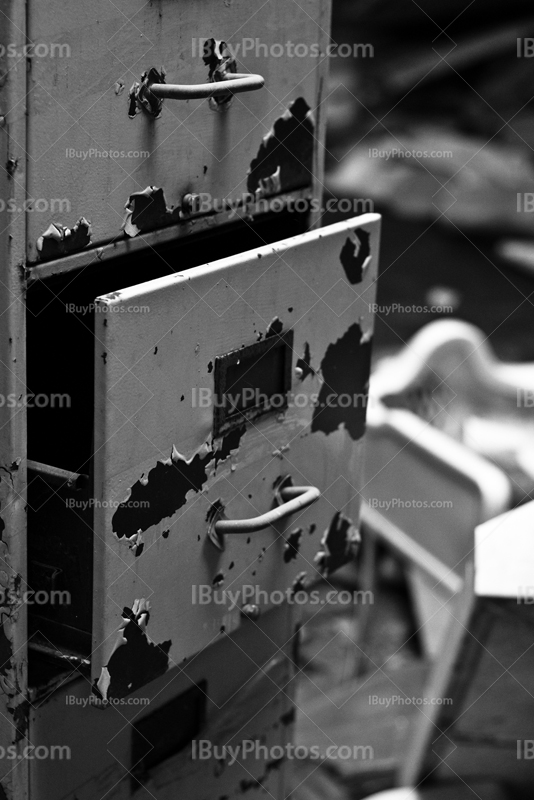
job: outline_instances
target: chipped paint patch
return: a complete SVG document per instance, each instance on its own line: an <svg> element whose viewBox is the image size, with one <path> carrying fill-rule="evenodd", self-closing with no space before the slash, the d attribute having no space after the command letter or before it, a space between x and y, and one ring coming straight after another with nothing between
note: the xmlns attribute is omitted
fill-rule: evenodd
<svg viewBox="0 0 534 800"><path fill-rule="evenodd" d="M91 233L91 224L85 217L80 217L76 224L70 228L58 223L52 223L38 239L36 245L39 258L43 261L54 259L61 256L81 250L90 243Z"/></svg>
<svg viewBox="0 0 534 800"><path fill-rule="evenodd" d="M306 570L298 573L293 581L292 586L292 597L296 594L301 591L305 591L308 584L308 576Z"/></svg>
<svg viewBox="0 0 534 800"><path fill-rule="evenodd" d="M212 585L215 587L221 587L224 582L224 573L220 572L218 572L214 577L212 580Z"/></svg>
<svg viewBox="0 0 534 800"><path fill-rule="evenodd" d="M224 80L229 73L237 73L237 67L236 60L232 55L225 41L212 38L204 42L203 48L204 52L203 61L208 68L208 81L213 82ZM227 94L209 98L209 106L214 110L222 110L228 106L234 97L229 91Z"/></svg>
<svg viewBox="0 0 534 800"><path fill-rule="evenodd" d="M316 376L316 371L311 365L311 357L310 346L308 342L305 342L305 349L303 357L298 359L296 363L295 371L298 378L302 383L309 375Z"/></svg>
<svg viewBox="0 0 534 800"><path fill-rule="evenodd" d="M310 108L304 98L300 97L295 100L284 114L275 122L272 130L265 136L256 156L251 163L247 179L247 190L252 194L258 193L264 196L304 187L311 184L313 163L314 127L313 117Z"/></svg>
<svg viewBox="0 0 534 800"><path fill-rule="evenodd" d="M163 189L148 185L145 190L131 194L125 206L126 214L122 227L126 235L132 238L143 232L152 230L169 224L179 219L179 211L167 207L164 195Z"/></svg>
<svg viewBox="0 0 534 800"><path fill-rule="evenodd" d="M297 528L290 533L284 546L283 559L285 563L289 563L297 558L299 551L300 543L303 533L303 528Z"/></svg>
<svg viewBox="0 0 534 800"><path fill-rule="evenodd" d="M165 84L165 71L163 67L159 70L153 67L143 73L139 82L135 82L130 89L128 97L128 115L132 120L141 110L156 119L161 116L162 108L162 100L151 93L149 89L150 84L157 83Z"/></svg>
<svg viewBox="0 0 534 800"><path fill-rule="evenodd" d="M118 507L112 518L112 530L120 540L124 537L130 541L144 531L171 516L186 503L189 491L200 492L208 479L207 467L214 460L215 465L229 457L231 453L239 447L240 441L246 430L246 425L234 430L220 440L220 447L210 450L206 444L188 461L173 447L170 458L159 462L146 476L142 476L131 488L129 503Z"/></svg>
<svg viewBox="0 0 534 800"><path fill-rule="evenodd" d="M321 363L321 370L323 381L314 410L311 427L312 432L320 431L327 435L334 432L343 425L353 440L359 440L364 435L368 392L372 337L363 340L361 327L355 322L342 337L328 347Z"/></svg>
<svg viewBox="0 0 534 800"><path fill-rule="evenodd" d="M122 614L122 623L119 629L119 636L107 665L102 669L100 678L95 682L94 691L106 700L124 697L167 671L169 664L169 652L172 644L171 640L156 644L151 642L146 632L150 614L150 603L144 599L135 600L132 609L125 607Z"/></svg>
<svg viewBox="0 0 534 800"><path fill-rule="evenodd" d="M354 231L355 243L349 236L346 240L340 254L340 260L348 280L350 284L354 285L362 281L366 271L372 260L370 246L370 234L362 228Z"/></svg>
<svg viewBox="0 0 534 800"><path fill-rule="evenodd" d="M355 558L358 552L361 539L358 531L354 526L351 520L338 511L333 518L321 541L321 548L316 555L314 560L323 576L327 576L349 561Z"/></svg>
<svg viewBox="0 0 534 800"><path fill-rule="evenodd" d="M291 709L280 717L280 721L283 726L288 726L294 723L296 716L296 711L294 706Z"/></svg>
<svg viewBox="0 0 534 800"><path fill-rule="evenodd" d="M283 324L277 315L270 323L267 329L266 334L266 339L274 336L279 335L283 332Z"/></svg>

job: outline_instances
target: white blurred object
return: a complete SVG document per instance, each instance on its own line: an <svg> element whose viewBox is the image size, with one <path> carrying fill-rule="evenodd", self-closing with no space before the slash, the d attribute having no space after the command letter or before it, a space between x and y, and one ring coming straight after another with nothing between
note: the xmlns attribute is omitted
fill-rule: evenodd
<svg viewBox="0 0 534 800"><path fill-rule="evenodd" d="M505 239L497 243L496 247L496 251L499 256L523 272L534 276L534 241L530 240L525 240Z"/></svg>
<svg viewBox="0 0 534 800"><path fill-rule="evenodd" d="M457 290L451 287L437 285L430 288L426 293L425 300L428 305L442 308L446 307L455 312L461 304L462 296Z"/></svg>
<svg viewBox="0 0 534 800"><path fill-rule="evenodd" d="M482 331L464 321L436 320L419 331L398 354L381 360L371 376L365 458L362 520L372 536L387 542L404 561L424 649L431 656L438 655L460 595L466 569L472 565L475 526L509 509L515 493L534 490L534 388L534 364L505 364L495 357Z"/></svg>
<svg viewBox="0 0 534 800"><path fill-rule="evenodd" d="M476 781L470 781L469 785L465 782L461 784L448 784L426 788L399 788L383 791L369 796L364 800L471 800L476 797L480 800L507 800L508 796L496 784Z"/></svg>

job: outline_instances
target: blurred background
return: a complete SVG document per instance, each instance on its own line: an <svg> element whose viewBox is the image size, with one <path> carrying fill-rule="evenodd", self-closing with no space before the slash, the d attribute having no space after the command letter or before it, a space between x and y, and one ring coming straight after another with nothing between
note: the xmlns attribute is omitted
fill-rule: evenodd
<svg viewBox="0 0 534 800"><path fill-rule="evenodd" d="M324 225L371 210L383 215L374 351L375 376L380 373L380 400L391 406L409 408L499 469L510 486L510 497L503 501L503 510L534 498L532 411L516 400L512 377L507 391L491 391L491 376L477 388L472 350L482 352L489 376L492 361L525 366L516 375L518 392L531 385L534 351L534 7L525 1L453 0L333 0L333 41L357 46L350 56L330 58L325 189L332 208L321 217ZM369 704L370 695L420 694L435 660L424 641L421 616L406 560L379 541L372 566L373 605L308 609L302 637L298 691L297 741L308 745L327 738L339 744L372 744L374 760L295 765L295 797L299 800L356 800L391 786L410 744L410 726L418 710L408 706L387 709ZM440 373L439 359L433 362L434 386L424 376L411 399L395 388L407 360L396 363L418 331L437 320L459 320L477 328L444 329L443 337L471 340ZM336 588L365 588L361 562L344 570L332 580ZM397 478L394 464L380 488L392 495ZM472 542L473 528L465 499L465 540ZM436 403L437 385L451 389L446 402ZM439 463L434 481L439 496ZM430 518L428 534L430 551L433 522ZM406 532L410 535L410 518L406 517ZM454 372L458 380L443 380Z"/></svg>
<svg viewBox="0 0 534 800"><path fill-rule="evenodd" d="M534 192L534 49L534 9L530 3L515 0L505 3L487 0L440 2L436 0L333 0L333 41L361 45L355 57L331 57L326 160L326 187L335 197L359 199L362 211L370 207L384 215L378 305L453 305L455 316L473 323L485 332L499 357L508 360L534 360L533 305L523 301L534 289L534 248L520 246L534 242L534 205L529 212L529 192ZM392 313L376 317L375 358L386 348L398 348L414 331L434 318L427 313ZM428 152L424 157L369 155L374 151ZM325 217L324 223L353 214L352 209Z"/></svg>

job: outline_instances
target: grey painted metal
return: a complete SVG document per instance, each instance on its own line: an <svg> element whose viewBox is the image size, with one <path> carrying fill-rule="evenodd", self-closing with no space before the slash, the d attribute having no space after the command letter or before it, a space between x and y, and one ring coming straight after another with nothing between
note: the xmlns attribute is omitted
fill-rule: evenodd
<svg viewBox="0 0 534 800"><path fill-rule="evenodd" d="M291 586L304 571L311 581L321 577L322 540L338 510L353 521L358 518L363 436L351 435L341 421L326 433L314 401L323 386L325 365L349 331L355 342L351 357L357 359L360 346L367 352L372 333L379 246L379 215L368 214L209 264L101 296L95 301L102 312L95 314L95 542L92 676L99 681L120 636L122 609L140 598L150 598L151 611L148 632L152 643L170 642L169 668L194 655L219 637L222 627L227 635L241 625L240 609L193 601L194 587L225 587L241 593L244 586L257 585L269 598ZM219 439L213 437L214 407L199 400L214 391L214 359L263 338L275 317L294 334L291 400L283 414L272 412ZM224 550L212 547L206 521L221 506L231 520L250 518L272 507L274 485L289 474L295 487L319 487L323 495L310 507L300 509L286 532L272 528L255 533L247 543L241 535L227 535ZM339 255L358 235L368 237L370 252L362 278L355 286L350 283ZM310 358L310 371L305 377L294 367L301 358ZM133 512L117 511L127 499L134 503ZM119 313L144 305L150 313ZM147 512L138 504L149 493ZM297 548L288 538L297 536Z"/></svg>

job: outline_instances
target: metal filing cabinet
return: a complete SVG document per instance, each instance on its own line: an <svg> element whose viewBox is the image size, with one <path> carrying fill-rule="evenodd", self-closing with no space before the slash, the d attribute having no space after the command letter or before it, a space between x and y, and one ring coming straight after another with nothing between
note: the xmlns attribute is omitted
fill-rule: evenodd
<svg viewBox="0 0 534 800"><path fill-rule="evenodd" d="M16 399L0 406L2 558L4 657L1 671L0 748L14 744L21 759L0 759L0 783L7 798L176 797L200 798L246 796L262 786L276 798L285 796L283 763L191 759L192 742L201 737L218 744L246 738L281 746L291 739L293 661L298 607L287 600L353 557L358 543L359 488L379 246L379 216L370 214L320 229L325 60L239 53L238 42L324 44L328 37L329 3L311 0L297 4L224 2L138 4L20 4L2 3L6 41L69 45L69 57L22 59L6 66L2 95L3 196L13 202L0 207L4 275L1 288L2 396ZM199 585L240 598L232 606L194 601ZM150 153L125 167L120 158L77 157L92 149ZM69 758L25 757L27 747L69 747ZM243 587L256 585L269 599L245 603ZM69 603L35 602L55 595L69 597ZM192 50L208 39L201 56ZM49 201L68 198L68 208ZM337 405L331 395L350 399Z"/></svg>

